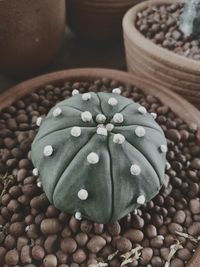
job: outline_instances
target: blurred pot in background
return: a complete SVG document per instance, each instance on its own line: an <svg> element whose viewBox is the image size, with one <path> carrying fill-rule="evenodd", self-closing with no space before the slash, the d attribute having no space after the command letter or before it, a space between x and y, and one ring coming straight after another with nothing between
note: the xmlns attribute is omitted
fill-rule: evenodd
<svg viewBox="0 0 200 267"><path fill-rule="evenodd" d="M52 60L61 46L63 39L65 27L65 0L19 0L15 1L11 0L2 0L0 3L0 73L16 77L20 77L25 76L37 71Z"/></svg>
<svg viewBox="0 0 200 267"><path fill-rule="evenodd" d="M121 22L123 16L128 9L142 0L66 0L67 10L69 11L68 22L72 30L82 37L86 39L90 39L98 41L100 40L103 41L113 40L121 37L122 31Z"/></svg>

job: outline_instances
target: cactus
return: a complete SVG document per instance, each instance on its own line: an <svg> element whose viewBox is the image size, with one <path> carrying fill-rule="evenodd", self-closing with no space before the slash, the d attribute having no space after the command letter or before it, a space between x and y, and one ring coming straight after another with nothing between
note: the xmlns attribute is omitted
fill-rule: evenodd
<svg viewBox="0 0 200 267"><path fill-rule="evenodd" d="M185 2L184 6L184 10L180 20L180 28L181 30L184 34L187 37L193 34L198 36L200 33L200 0L189 0Z"/></svg>
<svg viewBox="0 0 200 267"><path fill-rule="evenodd" d="M120 95L120 89L116 88L112 93L90 93L78 94L77 90L73 91L74 96L57 104L48 114L46 118L38 118L37 123L40 127L32 146L32 158L34 166L33 174L40 177L43 188L48 198L58 209L74 214L77 219L87 218L99 223L106 223L116 221L131 212L139 206L152 199L158 192L163 184L166 161L167 144L163 131L155 120L155 113L149 114L144 107Z"/></svg>

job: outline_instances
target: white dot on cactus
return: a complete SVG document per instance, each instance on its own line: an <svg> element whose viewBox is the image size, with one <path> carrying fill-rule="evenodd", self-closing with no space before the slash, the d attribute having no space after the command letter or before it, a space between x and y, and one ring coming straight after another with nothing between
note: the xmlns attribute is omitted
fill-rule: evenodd
<svg viewBox="0 0 200 267"><path fill-rule="evenodd" d="M115 134L113 137L113 142L117 144L123 144L125 141L125 137L121 134Z"/></svg>
<svg viewBox="0 0 200 267"><path fill-rule="evenodd" d="M38 176L39 174L39 172L37 168L34 168L32 172L34 176Z"/></svg>
<svg viewBox="0 0 200 267"><path fill-rule="evenodd" d="M106 124L106 127L107 131L111 132L114 128L114 125L110 123Z"/></svg>
<svg viewBox="0 0 200 267"><path fill-rule="evenodd" d="M168 150L167 146L164 144L163 143L160 147L160 151L163 153L166 153Z"/></svg>
<svg viewBox="0 0 200 267"><path fill-rule="evenodd" d="M88 194L87 190L83 189L79 190L78 194L78 198L81 200L86 200L88 198Z"/></svg>
<svg viewBox="0 0 200 267"><path fill-rule="evenodd" d="M28 231L30 227L30 225L27 225L25 228L25 232L29 232Z"/></svg>
<svg viewBox="0 0 200 267"><path fill-rule="evenodd" d="M157 114L153 112L151 113L150 113L155 120L157 118Z"/></svg>
<svg viewBox="0 0 200 267"><path fill-rule="evenodd" d="M165 166L167 171L168 170L171 168L171 164L168 162L167 161Z"/></svg>
<svg viewBox="0 0 200 267"><path fill-rule="evenodd" d="M114 88L112 91L112 93L121 94L121 89L119 88Z"/></svg>
<svg viewBox="0 0 200 267"><path fill-rule="evenodd" d="M97 131L96 131L98 135L108 136L107 135L108 133L106 128L104 127L97 127Z"/></svg>
<svg viewBox="0 0 200 267"><path fill-rule="evenodd" d="M79 91L76 89L75 88L72 92L72 96L79 94Z"/></svg>
<svg viewBox="0 0 200 267"><path fill-rule="evenodd" d="M145 113L146 115L147 111L145 107L141 106L138 108L138 110L139 112L144 115Z"/></svg>
<svg viewBox="0 0 200 267"><path fill-rule="evenodd" d="M44 155L44 156L48 157L52 155L53 153L53 147L50 145L46 145L48 146L45 146L43 151Z"/></svg>
<svg viewBox="0 0 200 267"><path fill-rule="evenodd" d="M75 217L77 220L81 220L82 218L82 214L80 212L76 212L75 215Z"/></svg>
<svg viewBox="0 0 200 267"><path fill-rule="evenodd" d="M116 113L113 117L113 121L116 123L122 123L124 120L124 118L122 114L120 113Z"/></svg>
<svg viewBox="0 0 200 267"><path fill-rule="evenodd" d="M137 126L135 130L135 132L136 136L141 137L145 136L146 132L144 127L140 126Z"/></svg>
<svg viewBox="0 0 200 267"><path fill-rule="evenodd" d="M62 113L62 111L60 107L56 107L53 111L53 116L56 117L60 116Z"/></svg>
<svg viewBox="0 0 200 267"><path fill-rule="evenodd" d="M36 121L36 125L39 127L40 126L42 121L42 117L38 117Z"/></svg>
<svg viewBox="0 0 200 267"><path fill-rule="evenodd" d="M116 98L113 97L109 98L108 103L108 104L112 106L116 106L118 104L118 100Z"/></svg>
<svg viewBox="0 0 200 267"><path fill-rule="evenodd" d="M82 121L86 122L90 122L92 119L92 114L88 111L84 111L86 112L82 112L81 117Z"/></svg>
<svg viewBox="0 0 200 267"><path fill-rule="evenodd" d="M138 165L134 164L132 165L131 166L130 171L132 175L136 176L140 175L141 171L141 169Z"/></svg>
<svg viewBox="0 0 200 267"><path fill-rule="evenodd" d="M42 186L42 185L41 181L37 181L37 187L41 188Z"/></svg>
<svg viewBox="0 0 200 267"><path fill-rule="evenodd" d="M77 126L74 126L71 130L71 135L75 137L79 137L81 134L81 128Z"/></svg>
<svg viewBox="0 0 200 267"><path fill-rule="evenodd" d="M157 237L161 239L162 240L164 240L165 239L163 235L158 235Z"/></svg>
<svg viewBox="0 0 200 267"><path fill-rule="evenodd" d="M94 153L96 152L91 152L89 155L88 153L87 160L90 164L95 164L99 162L99 158L98 154Z"/></svg>
<svg viewBox="0 0 200 267"><path fill-rule="evenodd" d="M96 117L96 122L102 124L106 121L106 116L102 114L98 114Z"/></svg>
<svg viewBox="0 0 200 267"><path fill-rule="evenodd" d="M89 93L86 93L82 94L82 100L86 101L90 99L91 99L91 94Z"/></svg>
<svg viewBox="0 0 200 267"><path fill-rule="evenodd" d="M144 195L140 195L137 199L137 203L143 205L144 204L146 200Z"/></svg>

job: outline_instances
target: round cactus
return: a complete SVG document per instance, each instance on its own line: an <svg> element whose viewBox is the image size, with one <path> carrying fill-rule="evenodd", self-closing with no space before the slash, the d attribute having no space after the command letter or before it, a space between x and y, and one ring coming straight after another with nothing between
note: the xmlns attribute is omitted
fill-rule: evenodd
<svg viewBox="0 0 200 267"><path fill-rule="evenodd" d="M167 149L166 140L163 131L155 121L155 113L147 113L146 109L133 101L120 95L120 89L113 89L113 93L89 93L79 94L75 90L72 97L59 103L48 113L46 118L38 118L37 123L40 129L32 145L32 159L35 167L33 172L40 177L43 188L48 198L58 209L74 214L77 219L84 217L100 223L108 223L121 218L151 199L157 194L163 183Z"/></svg>

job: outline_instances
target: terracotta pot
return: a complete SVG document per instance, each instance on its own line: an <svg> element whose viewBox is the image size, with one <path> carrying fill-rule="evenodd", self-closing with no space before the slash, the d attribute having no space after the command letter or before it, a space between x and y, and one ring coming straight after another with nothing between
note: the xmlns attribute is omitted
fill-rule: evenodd
<svg viewBox="0 0 200 267"><path fill-rule="evenodd" d="M0 111L10 105L15 101L48 84L58 85L62 85L66 80L70 81L71 80L91 81L95 79L98 79L103 77L117 80L122 83L127 84L134 85L141 89L145 94L150 94L155 96L160 99L160 101L169 106L172 110L175 113L187 123L196 123L200 128L200 112L193 106L182 98L176 94L168 90L161 86L155 85L150 81L148 81L127 73L119 71L106 69L72 69L74 70L69 70L57 72L41 76L22 83L8 90L0 95ZM199 267L200 257L200 248L199 246L187 266L188 267Z"/></svg>
<svg viewBox="0 0 200 267"><path fill-rule="evenodd" d="M2 0L0 3L0 73L1 73L13 76L24 76L36 71L50 62L54 58L60 47L63 39L65 26L65 0L20 0L16 1L10 0Z"/></svg>
<svg viewBox="0 0 200 267"><path fill-rule="evenodd" d="M122 29L121 24L122 18L126 11L141 0L66 0L67 4L67 8L69 12L68 21L71 28L79 35L83 37L88 39L101 40L112 40L121 37Z"/></svg>
<svg viewBox="0 0 200 267"><path fill-rule="evenodd" d="M146 38L136 29L135 24L137 13L142 11L148 7L156 5L170 4L176 2L183 2L178 0L151 0L137 5L128 11L124 17L123 22L124 42L125 44L126 56L128 71L136 74L151 80L154 85L159 84L165 86L165 87L178 93L200 108L200 102L199 98L200 94L200 62L176 54L164 48L158 46Z"/></svg>

